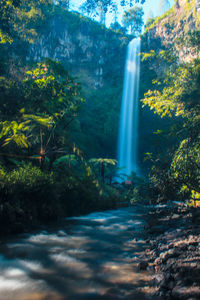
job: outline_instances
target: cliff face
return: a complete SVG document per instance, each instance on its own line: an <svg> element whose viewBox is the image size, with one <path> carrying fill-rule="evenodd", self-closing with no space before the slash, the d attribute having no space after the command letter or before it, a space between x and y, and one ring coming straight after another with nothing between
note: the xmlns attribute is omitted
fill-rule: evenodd
<svg viewBox="0 0 200 300"><path fill-rule="evenodd" d="M41 38L30 48L30 58L36 61L40 61L41 59L50 57L55 60L62 62L71 72L79 76L79 73L85 72L87 76L87 81L90 87L97 88L103 86L105 77L109 70L109 66L121 63L122 71L123 69L123 59L128 39L124 36L107 29L99 24L88 19L78 14L69 12L58 7L55 7L55 10L49 18L46 30L43 30L42 38ZM120 68L116 67L118 71Z"/></svg>
<svg viewBox="0 0 200 300"><path fill-rule="evenodd" d="M189 49L187 44L187 47L179 44L180 37L183 38L190 32L193 32L200 29L200 0L177 0L174 6L167 12L162 16L156 19L154 23L147 28L145 33L147 41L149 48L153 48L150 46L154 44L155 39L160 43L159 47L169 48L173 47L178 55L180 60L185 62L189 61L193 58L197 57L198 55L194 49Z"/></svg>
<svg viewBox="0 0 200 300"><path fill-rule="evenodd" d="M118 133L119 114L121 103L121 99L126 51L126 47L129 41L127 37L119 33L109 30L98 23L90 20L76 13L69 12L56 6L49 16L45 28L41 28L40 38L30 47L29 60L39 61L43 58L51 58L62 63L71 75L75 76L82 86L82 94L86 101L82 108L78 118L73 122L70 129L71 135L71 142L73 142L91 157L116 157L116 153Z"/></svg>

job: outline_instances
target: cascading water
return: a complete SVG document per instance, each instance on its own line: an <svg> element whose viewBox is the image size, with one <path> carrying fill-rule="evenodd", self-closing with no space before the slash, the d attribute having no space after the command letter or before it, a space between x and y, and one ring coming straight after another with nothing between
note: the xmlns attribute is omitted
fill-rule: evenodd
<svg viewBox="0 0 200 300"><path fill-rule="evenodd" d="M140 65L140 58L139 56L141 43L140 38L135 38L129 43L128 48L126 61L123 93L121 110L120 125L119 131L118 152L118 161L119 173L123 173L127 176L131 175L132 172L138 173L137 157L138 139L138 109L139 87Z"/></svg>

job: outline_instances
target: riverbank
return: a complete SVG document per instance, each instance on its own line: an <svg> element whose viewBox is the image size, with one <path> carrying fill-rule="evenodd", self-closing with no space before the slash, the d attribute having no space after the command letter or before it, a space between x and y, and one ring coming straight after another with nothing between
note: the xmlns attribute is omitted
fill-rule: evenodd
<svg viewBox="0 0 200 300"><path fill-rule="evenodd" d="M123 195L120 194L118 190L106 184L103 185L89 178L80 179L71 176L69 179L64 173L62 180L48 173L43 172L35 167L29 166L20 169L20 173L17 180L9 181L9 183L1 181L0 188L0 236L14 235L21 233L27 233L46 225L57 222L66 217L78 216L88 214L95 211L102 211L117 208L123 199ZM33 176L35 180L34 184L30 183L32 179ZM39 172L39 177L37 172Z"/></svg>
<svg viewBox="0 0 200 300"><path fill-rule="evenodd" d="M148 269L152 271L152 283L155 288L152 295L153 298L157 296L161 299L186 300L195 300L200 299L200 208L189 208L179 205L177 206L164 206L156 207L149 212L146 230L149 237L148 241L150 246L146 251L144 260L148 265Z"/></svg>
<svg viewBox="0 0 200 300"><path fill-rule="evenodd" d="M118 208L118 202L121 204L119 201L115 201L111 198L103 198L101 199L97 199L97 201L90 202L88 206L86 200L85 202L77 201L73 201L76 199L72 199L71 204L67 203L67 206L64 202L53 203L53 205L48 207L44 209L44 212L40 207L35 205L35 202L31 203L31 205L29 199L25 202L29 202L29 206L27 205L22 208L18 208L15 204L11 206L8 202L0 208L0 237L10 236L14 236L19 234L28 233L39 230L44 227L51 226L60 222L67 217L82 216L86 215L95 211L99 212ZM51 214L47 213L51 210Z"/></svg>

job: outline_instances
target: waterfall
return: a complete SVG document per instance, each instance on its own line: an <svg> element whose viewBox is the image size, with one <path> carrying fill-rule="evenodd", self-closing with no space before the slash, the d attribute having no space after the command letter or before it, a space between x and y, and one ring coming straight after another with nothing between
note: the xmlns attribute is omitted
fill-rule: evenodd
<svg viewBox="0 0 200 300"><path fill-rule="evenodd" d="M138 173L137 157L138 147L138 110L139 88L140 64L140 58L139 56L141 43L140 38L135 38L129 43L127 53L126 64L125 69L124 82L122 102L121 111L119 132L118 149L118 165L119 169L118 174L122 173L128 176L133 172Z"/></svg>

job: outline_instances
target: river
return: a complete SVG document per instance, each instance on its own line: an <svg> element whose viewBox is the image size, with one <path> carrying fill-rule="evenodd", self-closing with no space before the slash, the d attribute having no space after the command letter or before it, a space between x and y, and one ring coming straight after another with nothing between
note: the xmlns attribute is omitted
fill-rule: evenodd
<svg viewBox="0 0 200 300"><path fill-rule="evenodd" d="M48 300L111 299L133 299L140 300L145 299L145 291L148 287L148 282L150 278L148 271L138 271L138 256L143 253L147 245L145 241L145 233L144 228L145 224L144 215L145 209L139 206L122 209L93 213L85 216L68 218L57 224L53 225L34 233L20 235L8 238L1 242L0 247L0 300Z"/></svg>

